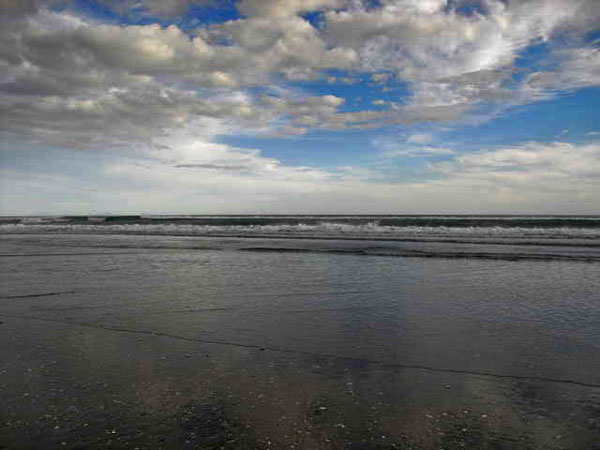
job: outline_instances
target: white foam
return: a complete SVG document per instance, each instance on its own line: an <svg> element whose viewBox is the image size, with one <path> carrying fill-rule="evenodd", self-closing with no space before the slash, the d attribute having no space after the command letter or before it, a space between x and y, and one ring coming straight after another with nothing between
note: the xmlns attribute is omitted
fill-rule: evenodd
<svg viewBox="0 0 600 450"><path fill-rule="evenodd" d="M96 224L44 223L44 218L17 224L0 224L0 233L26 233L122 234L190 236L216 235L221 234L251 236L265 235L274 236L299 236L334 237L395 238L480 238L488 238L575 239L600 239L600 230L593 228L556 227L550 228L504 227L495 226L491 227L403 226L381 226L376 221L360 224L354 224L330 222L268 225L206 225L167 223L155 224Z"/></svg>

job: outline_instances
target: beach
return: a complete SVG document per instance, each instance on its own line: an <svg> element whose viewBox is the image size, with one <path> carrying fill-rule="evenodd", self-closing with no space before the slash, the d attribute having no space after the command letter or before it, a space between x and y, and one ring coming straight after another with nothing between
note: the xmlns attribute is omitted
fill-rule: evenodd
<svg viewBox="0 0 600 450"><path fill-rule="evenodd" d="M600 450L600 0L0 0L0 450Z"/></svg>
<svg viewBox="0 0 600 450"><path fill-rule="evenodd" d="M331 220L297 223L226 224L186 223L150 223L131 217L116 225L76 221L23 223L6 222L1 235L2 286L0 321L0 449L88 448L191 449L600 449L600 249L595 222L591 226L514 224L512 229L494 224L403 225Z"/></svg>

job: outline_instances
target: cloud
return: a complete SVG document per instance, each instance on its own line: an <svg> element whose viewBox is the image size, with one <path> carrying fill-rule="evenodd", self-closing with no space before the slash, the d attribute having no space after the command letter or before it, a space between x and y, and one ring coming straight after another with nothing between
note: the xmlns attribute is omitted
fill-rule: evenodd
<svg viewBox="0 0 600 450"><path fill-rule="evenodd" d="M252 99L242 91L236 90L237 80L228 69L237 62L236 50L223 49L221 57L214 57L214 50L199 37L191 39L175 26L162 28L157 25L124 27L94 23L69 14L44 11L22 23L12 25L1 30L0 59L3 75L0 81L2 131L24 136L53 145L64 145L85 148L148 140L167 131L186 127L193 135L209 118L236 122L240 128L262 126L266 112L257 111Z"/></svg>
<svg viewBox="0 0 600 450"><path fill-rule="evenodd" d="M427 141L415 135L402 139L381 139L375 143L379 152L373 168L349 167L332 170L298 165L288 165L276 158L265 156L257 149L244 149L213 142L217 136L233 130L220 117L204 119L197 129L184 129L153 137L153 147L129 148L116 152L72 152L48 149L14 149L10 155L19 155L20 164L9 163L5 152L2 170L2 211L17 214L33 210L54 213L58 211L89 214L89 204L104 212L115 209L115 205L133 204L136 210L151 212L252 212L373 213L397 210L416 212L486 212L497 213L594 212L600 207L597 193L600 188L600 144L577 145L557 142L548 144L533 142L525 145L483 150L475 153L461 154L453 149L430 146L426 144L406 145L407 139ZM278 109L284 115L299 108L311 114L322 114L332 120L343 103L338 96L310 98L274 98L270 107ZM444 158L427 166L421 181L404 180L401 172L389 173L395 158ZM58 131L56 139L64 138L83 124L76 121L71 131ZM77 121L77 113L67 118ZM93 105L74 105L86 109ZM34 167L32 161L44 162ZM84 126L95 126L92 120ZM78 176L85 173L85 181Z"/></svg>
<svg viewBox="0 0 600 450"><path fill-rule="evenodd" d="M282 1L243 0L236 6L245 16L220 24L200 27L189 34L177 26L104 24L69 11L51 11L52 1L1 1L0 6L4 19L0 31L0 83L2 131L53 145L100 147L126 142L151 144L155 137L181 129L195 135L203 131L203 122L222 121L220 128L276 136L299 136L313 129L367 129L396 124L460 120L486 101L511 105L550 98L558 92L599 85L599 52L589 45L563 49L552 53L556 68L529 74L515 87L513 62L524 47L550 38L562 29L578 35L589 29L600 16L599 8L591 1L530 0L523 2L485 1L485 13L467 16L456 11L456 3L440 1L386 0L379 7L365 8L361 2L336 0ZM294 92L278 85L291 81L318 80L325 72L329 82L351 83L365 75L375 84L409 83L411 94L405 101L389 101L389 108L350 110L341 97ZM105 0L106 5L130 13L157 14L163 17L176 15L203 1L155 0L120 2ZM323 25L317 28L300 15L321 11ZM253 89L259 86L284 93L269 100ZM329 68L349 72L334 76L326 74Z"/></svg>
<svg viewBox="0 0 600 450"><path fill-rule="evenodd" d="M264 157L259 150L243 149L215 143L192 140L183 135L180 141L170 138L170 149L157 149L152 152L152 159L146 159L141 165L134 159L125 158L111 162L102 168L101 178L114 180L111 186L118 186L122 198L136 205L136 209L153 211L188 210L219 212L265 212L301 210L310 210L309 204L328 190L347 190L350 177L345 174L311 167L286 165L274 158ZM141 189L146 195L138 195ZM311 199L308 203L305 196Z"/></svg>
<svg viewBox="0 0 600 450"><path fill-rule="evenodd" d="M263 156L260 151L244 149L194 139L181 135L164 138L168 148L154 149L150 152L128 152L117 158L98 152L68 152L61 150L19 152L22 164L44 154L48 164L38 173L5 165L0 169L3 193L0 200L4 213L19 214L33 210L55 213L59 211L84 214L114 212L121 204L142 212L271 213L379 213L397 210L419 213L465 212L518 213L595 212L600 206L597 194L600 182L600 147L598 143L577 146L558 142L546 144L533 142L526 145L485 150L471 154L454 154L452 160L430 164L429 178L421 181L390 180L386 173L350 167L333 170L287 165L276 159ZM86 172L85 184L75 173ZM66 165L72 173L59 169Z"/></svg>
<svg viewBox="0 0 600 450"><path fill-rule="evenodd" d="M420 133L422 134L415 134L411 135L407 138L407 142L415 144L426 144L431 143L433 139L432 135Z"/></svg>
<svg viewBox="0 0 600 450"><path fill-rule="evenodd" d="M238 20L230 21L222 25L213 27L213 31L217 31L231 37L235 43L244 51L244 58L252 63L248 66L262 73L278 72L289 73L310 73L317 70L330 68L347 69L352 67L358 62L358 56L355 50L341 46L333 47L328 47L323 40L318 30L313 27L310 23L297 15L285 14L275 20L268 16L269 12L268 8L260 15ZM277 5L289 5L278 1Z"/></svg>
<svg viewBox="0 0 600 450"><path fill-rule="evenodd" d="M305 135L304 134L308 133L309 129L305 127L302 127L290 125L286 125L276 128L271 132L269 133L269 137L280 138L286 138Z"/></svg>
<svg viewBox="0 0 600 450"><path fill-rule="evenodd" d="M299 130L303 134L307 128L324 129L341 129L378 127L380 121L385 119L387 113L374 110L365 110L354 112L341 112L339 108L345 104L345 99L331 95L310 97L295 97L291 96L281 97L267 96L262 99L263 104L277 116L289 120L292 127L291 131Z"/></svg>
<svg viewBox="0 0 600 450"><path fill-rule="evenodd" d="M424 157L428 158L443 155L453 155L457 153L455 150L447 148L437 147L429 147L424 146L420 147L411 147L399 148L394 150L390 150L383 153L380 156L384 158L411 157Z"/></svg>
<svg viewBox="0 0 600 450"><path fill-rule="evenodd" d="M45 7L53 7L65 2L62 0L0 0L0 20L6 20L11 21L27 15L33 14L39 11L40 8Z"/></svg>
<svg viewBox="0 0 600 450"><path fill-rule="evenodd" d="M343 6L345 2L342 0L288 0L284 1L278 0L242 0L238 7L241 13L253 16L257 16L269 18L287 18L295 16L303 12L329 9Z"/></svg>
<svg viewBox="0 0 600 450"><path fill-rule="evenodd" d="M0 129L4 166L7 157L22 154L16 167L3 167L2 203L15 210L49 186L50 193L35 204L38 211L46 204L68 209L84 208L88 204L120 205L123 198L146 210L195 210L200 197L208 211L320 212L352 212L364 200L362 212L471 210L519 211L554 209L598 210L598 144L535 143L463 154L456 149L436 146L430 134L409 131L411 123L468 121L476 114L480 121L511 106L548 99L564 93L600 84L598 42L585 43L585 33L597 28L600 10L595 0L482 0L474 13L466 14L463 1L418 0L242 0L234 4L241 16L223 23L192 25L192 18L183 16L191 7L209 5L205 0L101 0L117 15L111 24L86 16L68 1L40 0L0 0ZM318 130L357 130L391 127L404 128L402 138L376 141L375 167L350 167L334 170L288 164L259 152L217 143L221 135L246 134L294 138ZM435 161L420 169L421 182L408 182L394 171L392 184L389 175L405 157ZM519 61L532 45L545 48L539 64L523 65ZM360 90L386 90L385 100L362 91L363 109L358 109L357 99L340 93ZM317 13L318 23L306 19L305 13ZM67 152L71 148L101 150L96 152ZM35 178L32 174L32 161L40 161ZM346 88L357 80L366 86ZM118 24L119 19L144 25ZM68 193L77 192L67 206ZM311 90L319 80L328 81Z"/></svg>
<svg viewBox="0 0 600 450"><path fill-rule="evenodd" d="M213 2L210 0L137 0L135 3L130 0L129 3L133 3L135 5L141 5L141 7L147 14L170 18L184 13L189 9L190 5L206 5ZM112 4L123 9L123 2L116 0L105 0L106 3ZM130 9L133 5L128 5Z"/></svg>
<svg viewBox="0 0 600 450"><path fill-rule="evenodd" d="M596 143L577 146L572 144L559 142L547 144L533 142L522 146L502 148L461 155L450 161L431 163L429 169L443 176L443 181L433 183L450 189L455 188L467 189L493 195L505 194L519 203L531 203L535 200L561 208L558 203L565 203L570 199L575 202L586 201L590 210L590 205L600 206L596 194L600 188L600 144Z"/></svg>
<svg viewBox="0 0 600 450"><path fill-rule="evenodd" d="M293 115L295 124L275 125L279 133L286 130L291 134L301 134L314 119L335 114L325 111L309 99L305 104L291 101L285 112L269 106L259 111L260 101L243 92L245 87L268 83L273 73L278 71L292 79L309 78L323 67L350 64L355 56L352 51L341 48L327 49L309 22L287 13L281 22L259 17L230 22L219 28L239 41L236 46L210 43L211 33L199 33L191 37L174 25L163 27L158 25L122 26L99 23L70 13L41 9L26 19L8 23L0 31L0 66L2 73L0 80L2 130L11 134L19 134L54 145L89 147L120 141L135 141L181 127L194 127L200 118L217 118L236 123L241 130L265 129L265 123L280 122L286 117L276 118L273 114ZM290 4L290 11L302 11L306 6ZM336 117L332 126L339 127L342 120ZM223 89L234 94L224 98ZM331 110L339 105L323 105ZM295 111L289 110L294 105L299 108ZM271 5L278 10L278 2Z"/></svg>
<svg viewBox="0 0 600 450"><path fill-rule="evenodd" d="M207 5L213 3L213 0L97 0L100 4L124 15L129 14L134 11L143 15L159 16L165 18L172 18L185 13L191 5ZM0 0L0 14L9 15L21 15L32 14L44 7L51 7L63 5L67 5L75 0Z"/></svg>
<svg viewBox="0 0 600 450"><path fill-rule="evenodd" d="M556 59L563 62L553 71L540 71L530 74L523 83L521 93L525 99L539 99L543 100L548 99L561 92L567 92L583 88L595 86L600 86L600 48L584 47L560 52L556 55Z"/></svg>
<svg viewBox="0 0 600 450"><path fill-rule="evenodd" d="M464 117L472 109L472 105L467 103L432 105L424 105L411 103L407 105L399 104L391 101L390 106L393 113L390 117L390 123L406 124L410 124L422 122L449 122L458 121Z"/></svg>
<svg viewBox="0 0 600 450"><path fill-rule="evenodd" d="M374 82L378 84L385 84L389 82L392 78L392 74L390 73L376 73L371 75L371 80Z"/></svg>
<svg viewBox="0 0 600 450"><path fill-rule="evenodd" d="M356 62L356 54L352 49L326 47L315 29L306 20L294 15L274 21L262 16L231 21L208 29L202 29L192 38L174 25L164 28L156 24L137 26L122 26L98 23L67 13L59 13L43 10L26 20L9 25L2 30L3 45L0 51L5 57L10 82L3 88L26 93L28 89L43 95L45 89L53 93L58 90L88 89L91 83L117 84L128 76L138 75L160 77L166 81L186 81L201 86L226 86L267 84L272 73L277 72L290 74L307 73L330 67L348 67ZM211 42L223 35L238 45L225 45Z"/></svg>
<svg viewBox="0 0 600 450"><path fill-rule="evenodd" d="M456 3L435 0L424 2L408 0L384 1L382 7L367 9L359 3L348 9L325 12L327 34L323 37L328 44L354 49L359 56L359 67L364 71L387 71L373 75L373 81L384 80L384 73L395 73L398 78L409 82L414 93L410 106L415 110L426 110L439 107L456 108L459 116L483 102L509 102L514 72L514 63L523 49L532 44L549 41L554 35L563 32L578 36L595 28L600 17L600 8L595 1L530 0L521 2L510 2L491 0L481 3L483 14L463 15L455 9ZM590 74L588 69L598 66L591 62L585 64L586 57L582 55L565 64L561 71L564 75L562 80L553 80L554 72L536 75L535 81L541 96L545 89L551 89L554 81L556 86L575 86L589 82L589 77L574 75L580 72ZM421 120L426 120L432 114L424 113ZM523 101L534 101L538 99L532 96ZM583 51L574 48L575 54Z"/></svg>
<svg viewBox="0 0 600 450"><path fill-rule="evenodd" d="M266 158L261 156L260 151L237 148L208 141L194 140L183 136L179 142L170 140L169 150L156 150L152 153L159 165L168 169L172 168L181 169L206 169L224 171L231 171L242 174L259 176L274 173L280 166L280 162L273 158Z"/></svg>
<svg viewBox="0 0 600 450"><path fill-rule="evenodd" d="M372 140L372 146L381 152L376 155L380 158L387 159L409 157L418 157L427 158L446 155L456 155L458 152L454 149L443 147L430 146L424 145L432 142L433 138L427 134L414 134L405 139L400 137L386 136L380 136Z"/></svg>
<svg viewBox="0 0 600 450"><path fill-rule="evenodd" d="M235 119L240 122L258 120L260 113L253 117L253 105L243 98L200 99L193 93L170 90L154 83L125 89L113 89L106 93L84 98L51 96L41 98L31 97L9 97L0 108L0 114L3 118L2 128L13 133L40 140L50 145L80 148L90 148L139 142L148 142L152 137L182 128L186 129L188 133L195 134L202 131L202 125L199 121L206 123L209 119L230 121Z"/></svg>
<svg viewBox="0 0 600 450"><path fill-rule="evenodd" d="M3 44L0 50L5 57L5 65L8 72L8 83L3 83L4 90L35 94L87 92L91 89L104 89L129 83L134 85L145 79L139 77L172 76L202 85L214 85L220 74L239 62L235 50L222 48L222 54L215 58L214 50L199 37L191 39L174 25L166 28L155 25L122 27L115 25L98 24L67 13L57 13L45 11L26 21L6 28L1 33Z"/></svg>

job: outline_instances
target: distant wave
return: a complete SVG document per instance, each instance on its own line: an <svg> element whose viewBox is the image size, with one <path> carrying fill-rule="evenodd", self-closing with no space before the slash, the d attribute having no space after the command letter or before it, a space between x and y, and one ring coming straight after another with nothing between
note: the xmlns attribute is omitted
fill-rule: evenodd
<svg viewBox="0 0 600 450"><path fill-rule="evenodd" d="M545 261L550 260L600 262L600 217L454 216L223 216L217 217L195 216L129 216L8 218L0 219L0 235L53 235L64 236L60 246L80 245L107 248L185 248L201 250L220 249L260 252L280 252L339 253L372 256L395 256L425 258L444 258ZM133 239L134 236L164 236L167 240ZM91 239L70 239L72 235L87 236Z"/></svg>
<svg viewBox="0 0 600 450"><path fill-rule="evenodd" d="M574 239L593 240L600 239L600 217L542 217L418 216L298 216L176 217L109 216L99 217L5 218L0 220L0 233L10 234L19 233L131 234L148 235L199 236L227 235L232 236L294 237L386 239L491 239L549 239L570 240Z"/></svg>
<svg viewBox="0 0 600 450"><path fill-rule="evenodd" d="M600 216L468 216L446 215L344 215L277 215L265 216L261 215L235 216L160 216L121 215L117 216L73 216L51 217L8 217L0 218L0 224L9 225L62 225L66 224L83 225L134 225L160 225L169 224L220 227L263 227L267 226L284 227L332 227L339 229L345 226L362 227L366 229L378 228L384 230L388 227L407 227L494 228L575 228L600 229Z"/></svg>

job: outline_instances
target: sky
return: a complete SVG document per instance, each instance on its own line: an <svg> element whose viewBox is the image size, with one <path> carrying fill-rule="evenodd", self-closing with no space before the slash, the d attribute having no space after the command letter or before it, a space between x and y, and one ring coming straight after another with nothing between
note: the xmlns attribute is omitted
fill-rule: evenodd
<svg viewBox="0 0 600 450"><path fill-rule="evenodd" d="M148 214L449 214L600 214L600 0L0 0L0 215L143 213Z"/></svg>

